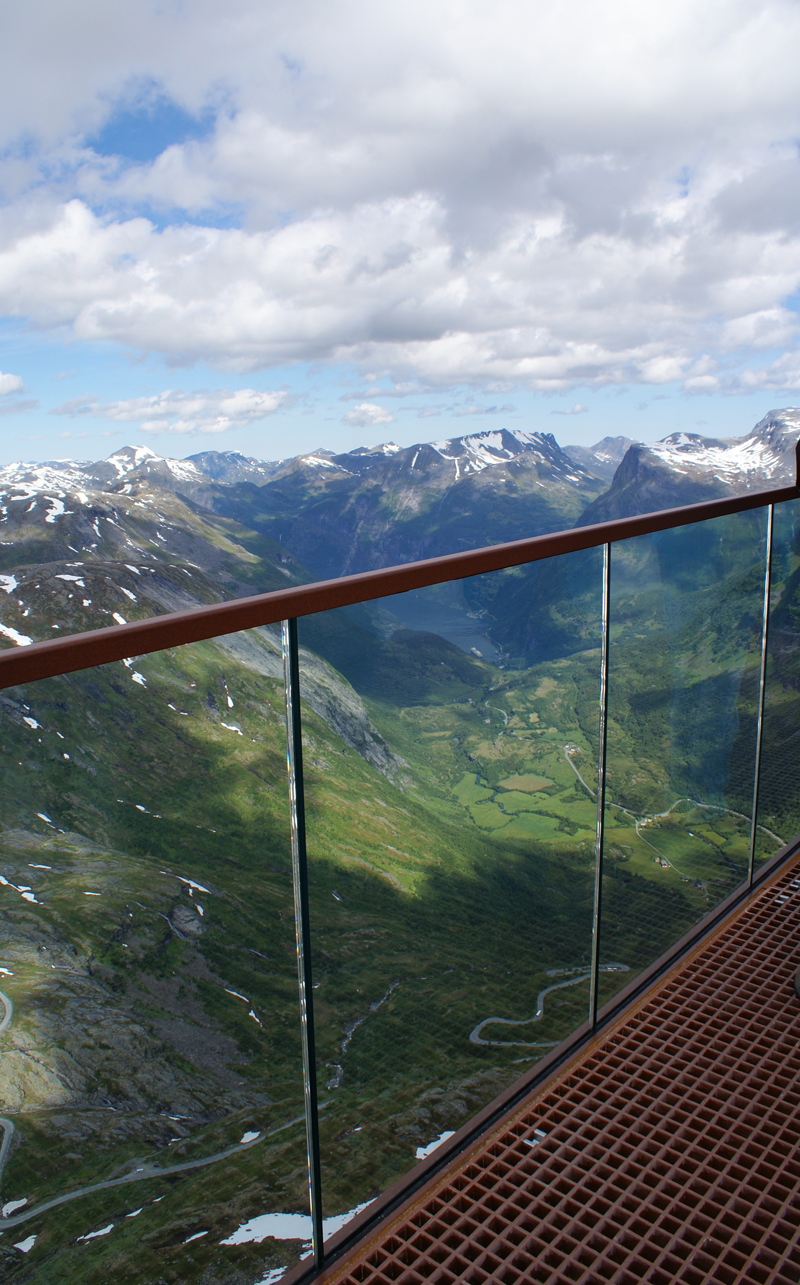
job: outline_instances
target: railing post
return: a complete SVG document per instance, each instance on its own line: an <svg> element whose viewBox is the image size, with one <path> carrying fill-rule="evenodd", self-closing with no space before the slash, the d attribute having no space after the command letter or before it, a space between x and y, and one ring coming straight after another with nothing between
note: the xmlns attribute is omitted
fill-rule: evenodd
<svg viewBox="0 0 800 1285"><path fill-rule="evenodd" d="M611 544L604 544L601 617L601 674L599 708L599 735L597 809L591 959L589 1018L592 1028L596 1026L597 1018L599 981L603 851L606 766L609 653Z"/></svg>
<svg viewBox="0 0 800 1285"><path fill-rule="evenodd" d="M774 508L771 504L768 509L765 561L765 579L764 584L760 674L753 790L751 831L748 878L749 887L752 887L754 877L760 778L763 732L770 600L774 512Z"/></svg>
<svg viewBox="0 0 800 1285"><path fill-rule="evenodd" d="M322 1268L324 1258L320 1151L311 962L311 945L305 817L297 619L282 620L282 632L286 709L287 759L290 805L292 865L300 1009L310 1213L312 1221L312 1244L315 1267Z"/></svg>

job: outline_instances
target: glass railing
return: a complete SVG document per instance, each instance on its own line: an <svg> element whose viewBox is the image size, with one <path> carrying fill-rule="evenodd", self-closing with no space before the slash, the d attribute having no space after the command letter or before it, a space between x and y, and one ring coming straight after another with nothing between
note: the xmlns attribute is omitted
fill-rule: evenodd
<svg viewBox="0 0 800 1285"><path fill-rule="evenodd" d="M364 608L312 615L299 621L306 757L306 814L318 1082L328 1106L320 1126L323 1210L335 1219L383 1191L586 1020L591 966L601 635L600 550L557 558L546 567L562 617L581 621L577 631L553 621L553 638L536 637L537 601L501 572L463 582L387 598ZM320 750L325 702L338 674L348 681L350 727L341 729L345 744L336 756ZM512 599L518 644L530 653L509 664L479 605L500 593Z"/></svg>
<svg viewBox="0 0 800 1285"><path fill-rule="evenodd" d="M600 982L601 1003L629 976L642 970L749 877L768 512L757 510L618 542L611 550L609 679L601 941L603 951L625 962L631 973L606 975Z"/></svg>
<svg viewBox="0 0 800 1285"><path fill-rule="evenodd" d="M763 737L758 785L755 861L759 865L800 831L800 734L800 555L800 501L775 505L771 563L768 636L764 659Z"/></svg>
<svg viewBox="0 0 800 1285"><path fill-rule="evenodd" d="M4 922L0 988L14 1004L0 1050L3 1114L14 1128L0 1178L1 1205L11 1224L0 1241L5 1281L40 1264L40 1281L197 1281L217 1259L252 1278L266 1259L263 1238L288 1231L300 1242L310 1238L309 1216L265 1221L264 1212L300 1210L307 1201L305 1121L285 763L284 688L279 634L255 631L18 686L3 693L3 809L0 849Z"/></svg>
<svg viewBox="0 0 800 1285"><path fill-rule="evenodd" d="M524 1087L611 1011L615 996L727 900L800 831L797 633L800 628L800 505L793 490L669 526L669 514L585 532L493 552L494 569L453 578L470 560L423 564L415 588L381 597L394 573L315 587L252 599L248 630L239 630L245 607L208 610L205 640L175 646L206 610L154 622L152 635L103 631L106 658L140 647L146 654L84 668L60 643L0 657L4 803L0 850L5 935L0 943L1 1260L7 1281L277 1282L288 1268L322 1263L327 1241L385 1192L448 1154L449 1139L514 1085Z"/></svg>

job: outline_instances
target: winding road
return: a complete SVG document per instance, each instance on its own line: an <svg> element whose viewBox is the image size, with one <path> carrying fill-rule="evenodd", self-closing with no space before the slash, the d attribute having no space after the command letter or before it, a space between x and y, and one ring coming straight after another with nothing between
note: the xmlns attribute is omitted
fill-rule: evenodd
<svg viewBox="0 0 800 1285"><path fill-rule="evenodd" d="M540 1021L544 1016L544 1002L547 995L553 992L588 980L591 974L588 970L566 981L549 986L540 991L537 997L537 1008L534 1015L527 1019L507 1019L500 1017L488 1017L477 1024L470 1033L469 1040L474 1044L487 1046L522 1047L552 1047L561 1042L561 1040L542 1042L504 1041L481 1038L481 1032L487 1024L502 1024L512 1026L526 1025ZM600 965L599 972L617 972L628 971L628 966L620 963Z"/></svg>
<svg viewBox="0 0 800 1285"><path fill-rule="evenodd" d="M505 727L508 727L508 713L504 710L499 707L494 707L490 705L490 701L488 699L485 703L485 707L488 709L493 709L502 715L504 719L504 723Z"/></svg>
<svg viewBox="0 0 800 1285"><path fill-rule="evenodd" d="M166 1177L206 1166L246 1151L291 1126L305 1121L305 1115L301 1115L245 1143L238 1144L204 1158L163 1167L153 1164L146 1165L118 1178L104 1180L61 1195L40 1204L18 1215L4 1219L0 1218L0 1232L17 1226L55 1207L85 1195L119 1186L150 1179ZM320 1109L329 1104L322 1103Z"/></svg>
<svg viewBox="0 0 800 1285"><path fill-rule="evenodd" d="M705 804L687 796L678 799L664 812L650 816L637 817L633 812L613 800L606 799L606 806L615 807L633 820L637 837L680 874L684 873L652 843L641 834L640 825L669 817L674 808L683 802L688 802L698 808L723 812L743 820L752 826L752 818L723 806ZM580 782L593 798L597 798L596 790L589 786L580 773L568 751L568 746L563 746L564 758L572 768ZM786 841L764 826L758 823L757 828L782 845Z"/></svg>
<svg viewBox="0 0 800 1285"><path fill-rule="evenodd" d="M305 1115L300 1115L265 1133L261 1133L248 1142L240 1143L203 1158L162 1167L155 1163L143 1165L129 1173L117 1178L103 1180L60 1195L33 1207L18 1215L0 1219L0 1233L17 1226L53 1208L82 1196L114 1187L155 1178L161 1178L207 1166L246 1151L278 1133L305 1120ZM0 1117L0 1124L5 1132L0 1152L0 1177L7 1158L15 1127L14 1122L7 1118ZM0 1034L9 1027L13 1014L13 1002L7 995L0 990L0 998L6 1011L0 1025ZM320 1102L320 1110L329 1104Z"/></svg>

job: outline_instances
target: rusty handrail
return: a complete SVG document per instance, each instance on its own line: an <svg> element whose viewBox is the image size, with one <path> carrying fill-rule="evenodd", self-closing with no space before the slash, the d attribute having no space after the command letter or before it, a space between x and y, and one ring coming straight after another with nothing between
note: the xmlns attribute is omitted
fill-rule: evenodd
<svg viewBox="0 0 800 1285"><path fill-rule="evenodd" d="M244 630L454 580L529 563L642 535L800 498L800 485L763 492L754 492L509 542L227 601L68 636L0 652L0 689Z"/></svg>

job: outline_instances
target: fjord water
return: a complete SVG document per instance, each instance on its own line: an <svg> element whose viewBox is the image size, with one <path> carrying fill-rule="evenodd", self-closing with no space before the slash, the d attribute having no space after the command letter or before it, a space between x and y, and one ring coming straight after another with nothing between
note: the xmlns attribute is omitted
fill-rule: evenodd
<svg viewBox="0 0 800 1285"><path fill-rule="evenodd" d="M625 959L637 971L654 960L747 878L749 864L765 571L766 510L756 510L624 541L611 547L609 701L600 953ZM622 976L610 974L600 978L600 1004L625 983Z"/></svg>
<svg viewBox="0 0 800 1285"><path fill-rule="evenodd" d="M124 1283L191 1282L243 1272L250 1281L295 1261L311 1226L279 1241L264 1214L308 1212L302 1077L285 761L282 661L274 636L256 631L217 643L199 644L12 689L0 697L3 724L0 989L13 1003L12 1021L0 1037L0 1112L15 1130L0 1178L0 1203L16 1224L0 1226L0 1274L5 1281ZM29 1218L38 1205L94 1187L98 1188Z"/></svg>
<svg viewBox="0 0 800 1285"><path fill-rule="evenodd" d="M578 616L581 626L562 631L573 643L541 663L504 668L433 631L403 627L420 606L401 597L380 600L373 630L346 610L300 620L301 668L320 653L348 680L369 715L361 753L343 746L333 757L320 744L324 727L305 682L304 732L314 997L321 1117L323 1201L326 1218L370 1201L588 1018L596 805L600 663L601 550L559 559L559 595L547 605L535 597L527 601L528 627L552 611L549 634ZM489 604L518 586L516 570L449 585L449 601L467 602L484 630L495 624Z"/></svg>

